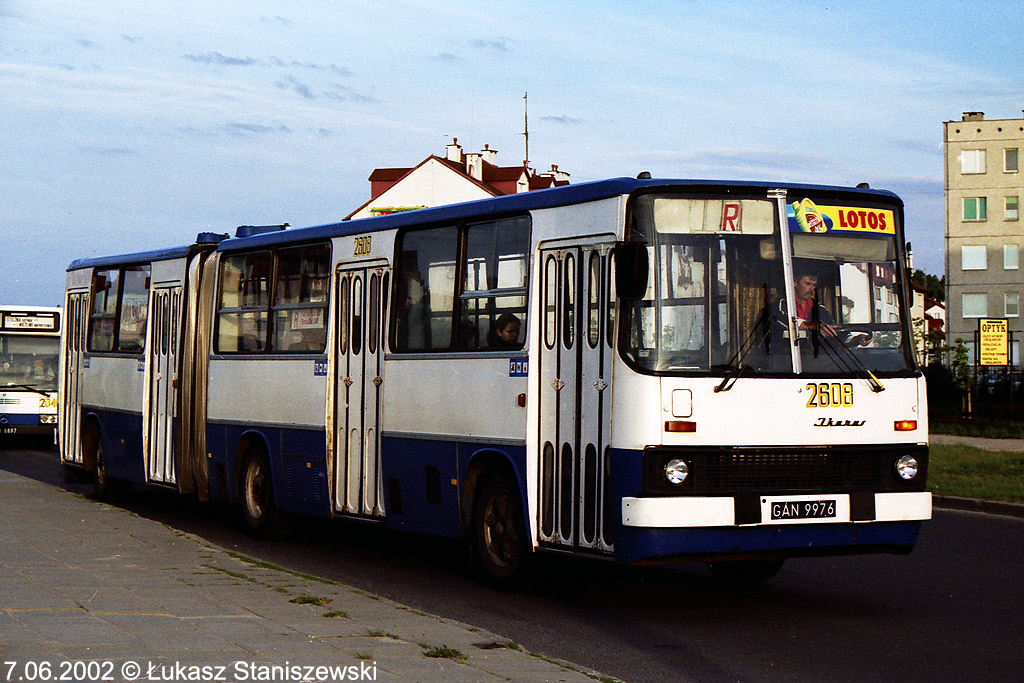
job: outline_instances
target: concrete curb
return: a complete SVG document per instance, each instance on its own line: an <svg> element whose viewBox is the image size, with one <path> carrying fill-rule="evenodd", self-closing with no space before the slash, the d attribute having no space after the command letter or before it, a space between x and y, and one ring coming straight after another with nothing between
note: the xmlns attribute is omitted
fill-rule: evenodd
<svg viewBox="0 0 1024 683"><path fill-rule="evenodd" d="M943 496L933 493L933 506L939 508L976 512L1024 518L1024 504L1017 503L950 496Z"/></svg>

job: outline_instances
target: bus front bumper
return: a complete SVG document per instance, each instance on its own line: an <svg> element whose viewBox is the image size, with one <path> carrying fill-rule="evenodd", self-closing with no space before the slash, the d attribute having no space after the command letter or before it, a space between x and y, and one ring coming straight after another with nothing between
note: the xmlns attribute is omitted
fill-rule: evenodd
<svg viewBox="0 0 1024 683"><path fill-rule="evenodd" d="M927 492L875 493L865 505L862 495L824 494L789 496L764 496L742 503L732 497L674 497L624 498L622 504L623 524L615 543L615 557L619 562L638 563L694 559L709 560L722 558L820 556L879 552L908 553L916 541L921 521L931 518L931 494Z"/></svg>
<svg viewBox="0 0 1024 683"><path fill-rule="evenodd" d="M41 416L30 414L0 414L0 435L40 435L53 434L57 425L57 419L56 415L45 414Z"/></svg>

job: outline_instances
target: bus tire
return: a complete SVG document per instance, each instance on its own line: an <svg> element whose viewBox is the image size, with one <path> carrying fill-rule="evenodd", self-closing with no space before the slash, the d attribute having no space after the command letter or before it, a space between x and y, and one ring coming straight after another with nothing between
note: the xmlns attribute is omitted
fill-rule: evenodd
<svg viewBox="0 0 1024 683"><path fill-rule="evenodd" d="M121 500L127 497L131 490L131 483L111 477L108 472L101 442L97 442L94 458L95 466L93 480L94 497L100 500L109 502Z"/></svg>
<svg viewBox="0 0 1024 683"><path fill-rule="evenodd" d="M708 563L708 567L715 578L726 584L734 586L753 586L764 582L775 576L784 564L785 559L767 559L765 560L741 560L714 562Z"/></svg>
<svg viewBox="0 0 1024 683"><path fill-rule="evenodd" d="M284 530L284 514L275 506L272 483L272 478L268 459L262 449L250 448L244 456L241 469L240 488L240 499L242 516L249 534L257 538L271 539L280 537Z"/></svg>
<svg viewBox="0 0 1024 683"><path fill-rule="evenodd" d="M528 587L535 571L535 558L518 490L504 477L496 476L488 479L479 490L475 498L472 533L473 543L478 568L484 581L503 590L522 590Z"/></svg>

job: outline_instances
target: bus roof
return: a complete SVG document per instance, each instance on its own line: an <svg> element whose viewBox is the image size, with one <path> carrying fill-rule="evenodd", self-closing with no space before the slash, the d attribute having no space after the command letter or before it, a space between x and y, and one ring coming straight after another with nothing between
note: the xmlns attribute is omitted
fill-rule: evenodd
<svg viewBox="0 0 1024 683"><path fill-rule="evenodd" d="M63 308L54 306L40 306L28 305L24 306L8 304L0 304L0 311L9 312L24 312L28 313L35 312L62 312Z"/></svg>
<svg viewBox="0 0 1024 683"><path fill-rule="evenodd" d="M779 188L816 193L830 193L900 201L898 196L888 191L835 186L770 182L685 179L643 179L622 177L434 207L380 216L300 228L259 231L250 236L223 239L217 248L223 252L401 228L420 224L453 221L468 218L484 218L511 213L566 206L624 195L640 189L655 188L675 188L693 191L730 189L738 192ZM187 256L189 245L175 248L74 260L68 270L171 259Z"/></svg>
<svg viewBox="0 0 1024 683"><path fill-rule="evenodd" d="M185 257L191 245L178 247L108 256L76 259L68 266L67 270L72 271L80 269L138 263L141 264L154 261L166 260Z"/></svg>

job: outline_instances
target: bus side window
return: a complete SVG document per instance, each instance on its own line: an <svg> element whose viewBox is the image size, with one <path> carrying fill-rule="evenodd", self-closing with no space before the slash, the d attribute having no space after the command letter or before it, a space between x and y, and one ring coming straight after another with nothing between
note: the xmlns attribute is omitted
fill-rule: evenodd
<svg viewBox="0 0 1024 683"><path fill-rule="evenodd" d="M462 270L460 323L458 346L464 349L520 349L525 339L526 317L526 297L530 228L529 218L516 217L469 225L465 233L465 259Z"/></svg>
<svg viewBox="0 0 1024 683"><path fill-rule="evenodd" d="M408 232L401 239L395 301L395 347L398 351L448 349L452 338L458 235L456 225Z"/></svg>
<svg viewBox="0 0 1024 683"><path fill-rule="evenodd" d="M94 271L92 282L92 309L90 313L89 322L88 350L93 351L114 351L114 336L120 276L119 269Z"/></svg>
<svg viewBox="0 0 1024 683"><path fill-rule="evenodd" d="M261 351L266 348L268 331L270 278L272 262L269 251L227 256L221 264L220 281L220 294L218 304L216 343L216 351L221 353Z"/></svg>
<svg viewBox="0 0 1024 683"><path fill-rule="evenodd" d="M118 350L124 352L138 352L143 350L145 344L146 326L148 315L150 276L150 265L124 268L118 331Z"/></svg>
<svg viewBox="0 0 1024 683"><path fill-rule="evenodd" d="M277 255L277 277L274 300L274 338L272 347L274 351L322 353L326 347L327 331L327 298L329 262L329 250L325 244L295 248L283 249Z"/></svg>

